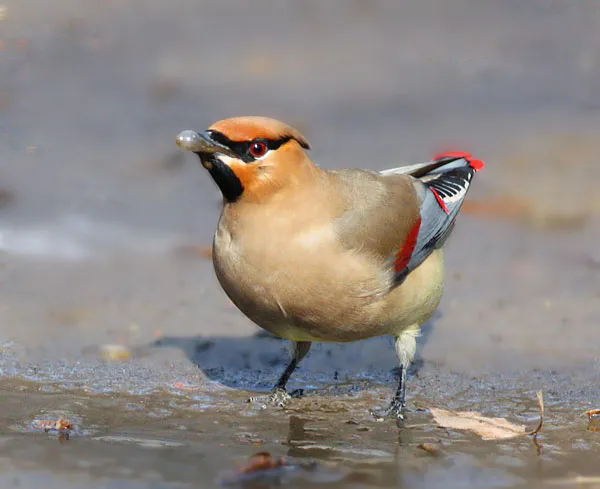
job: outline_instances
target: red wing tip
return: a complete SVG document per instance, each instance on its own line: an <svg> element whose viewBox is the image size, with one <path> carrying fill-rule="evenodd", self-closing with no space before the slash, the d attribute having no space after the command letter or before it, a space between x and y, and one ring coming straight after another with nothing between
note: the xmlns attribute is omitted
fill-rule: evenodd
<svg viewBox="0 0 600 489"><path fill-rule="evenodd" d="M433 158L433 161L441 159L450 158L464 158L475 171L481 170L485 165L483 161L479 159L473 159L472 154L468 152L460 151L447 151L436 154Z"/></svg>

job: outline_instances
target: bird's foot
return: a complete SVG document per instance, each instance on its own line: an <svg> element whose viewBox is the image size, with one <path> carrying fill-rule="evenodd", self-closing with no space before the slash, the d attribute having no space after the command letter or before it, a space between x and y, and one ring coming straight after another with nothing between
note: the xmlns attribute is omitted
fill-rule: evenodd
<svg viewBox="0 0 600 489"><path fill-rule="evenodd" d="M269 395L265 396L253 396L248 399L248 403L259 403L263 405L260 407L266 408L268 404L273 405L279 407L283 407L293 398L300 398L303 394L303 389L297 389L289 393L283 388L275 388Z"/></svg>
<svg viewBox="0 0 600 489"><path fill-rule="evenodd" d="M284 407L286 403L292 399L292 395L282 388L279 388L272 391L272 393L268 396L268 400L270 404L280 407Z"/></svg>
<svg viewBox="0 0 600 489"><path fill-rule="evenodd" d="M404 414L406 410L405 404L395 399L390 403L387 409L379 409L371 410L371 414L379 421L382 421L387 418L392 418L396 419L396 423L400 427L404 425Z"/></svg>

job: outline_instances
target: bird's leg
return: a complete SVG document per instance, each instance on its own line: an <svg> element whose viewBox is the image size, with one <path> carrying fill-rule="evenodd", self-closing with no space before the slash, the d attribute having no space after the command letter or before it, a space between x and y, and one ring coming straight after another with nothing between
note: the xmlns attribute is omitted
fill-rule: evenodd
<svg viewBox="0 0 600 489"><path fill-rule="evenodd" d="M406 365L400 364L399 369L399 380L397 389L391 402L389 406L386 411L387 416L394 416L399 419L403 419L404 415L406 386L407 372L408 366Z"/></svg>
<svg viewBox="0 0 600 489"><path fill-rule="evenodd" d="M310 349L311 345L311 342L305 341L294 342L293 343L293 349L292 358L284 371L273 388L271 393L268 398L269 402L282 407L286 401L293 397L298 397L303 394L301 389L296 390L289 394L286 389L287 382L297 367L299 363L306 355ZM255 396L249 399L249 402L255 402L258 400Z"/></svg>
<svg viewBox="0 0 600 489"><path fill-rule="evenodd" d="M399 426L403 425L404 419L405 402L406 382L408 365L400 363L399 368L399 376L398 385L393 398L388 407L385 409L378 408L371 411L371 413L375 418L380 419L392 417L396 419Z"/></svg>
<svg viewBox="0 0 600 489"><path fill-rule="evenodd" d="M398 424L402 425L404 421L405 399L406 390L407 374L408 369L416 351L416 338L419 333L419 325L414 325L404 330L395 339L395 346L397 355L399 362L399 379L398 386L389 407L382 413L377 411L373 412L374 417L392 417L396 418Z"/></svg>
<svg viewBox="0 0 600 489"><path fill-rule="evenodd" d="M311 342L302 341L300 342L293 342L293 350L292 359L282 374L273 388L269 399L271 403L282 406L284 402L288 400L292 397L299 397L303 392L301 389L294 391L290 394L287 392L286 387L288 381L292 374L296 369L299 363L306 355L310 349L311 345Z"/></svg>

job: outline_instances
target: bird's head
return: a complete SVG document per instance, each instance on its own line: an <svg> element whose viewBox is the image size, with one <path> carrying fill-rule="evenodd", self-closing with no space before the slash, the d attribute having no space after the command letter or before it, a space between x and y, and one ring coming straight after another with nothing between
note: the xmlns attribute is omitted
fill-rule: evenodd
<svg viewBox="0 0 600 489"><path fill-rule="evenodd" d="M206 131L199 133L189 130L181 132L177 137L176 142L182 148L198 155L203 166L207 169L218 186L227 202L234 202L240 199L259 200L276 192L290 183L309 161L304 151L310 148L309 144L299 131L279 121L264 117L237 117L216 122Z"/></svg>

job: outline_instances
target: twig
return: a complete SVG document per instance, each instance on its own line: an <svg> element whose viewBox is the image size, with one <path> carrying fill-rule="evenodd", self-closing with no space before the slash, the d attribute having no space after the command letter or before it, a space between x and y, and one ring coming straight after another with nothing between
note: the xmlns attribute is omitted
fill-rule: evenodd
<svg viewBox="0 0 600 489"><path fill-rule="evenodd" d="M544 418L544 407L543 392L540 390L541 391L537 391L537 396L539 404L540 414L540 419L538 424L536 428L530 432L526 433L528 435L532 436L537 437L537 435L541 430L543 426Z"/></svg>

